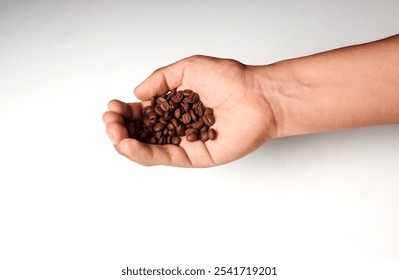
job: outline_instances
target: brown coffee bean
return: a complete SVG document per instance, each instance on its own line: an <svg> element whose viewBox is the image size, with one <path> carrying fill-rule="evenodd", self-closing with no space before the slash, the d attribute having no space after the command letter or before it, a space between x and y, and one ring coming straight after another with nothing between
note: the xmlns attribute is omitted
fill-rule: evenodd
<svg viewBox="0 0 399 280"><path fill-rule="evenodd" d="M181 119L181 121L185 124L186 124L190 123L191 119L191 117L189 113L184 113Z"/></svg>
<svg viewBox="0 0 399 280"><path fill-rule="evenodd" d="M210 126L205 125L200 129L200 132L207 131L208 131L209 127Z"/></svg>
<svg viewBox="0 0 399 280"><path fill-rule="evenodd" d="M149 113L154 111L154 108L151 106L145 106L142 111L143 111L143 115L146 116L148 116Z"/></svg>
<svg viewBox="0 0 399 280"><path fill-rule="evenodd" d="M216 136L216 132L212 127L210 130L209 128L208 135L210 140L215 140L217 135Z"/></svg>
<svg viewBox="0 0 399 280"><path fill-rule="evenodd" d="M180 103L182 101L183 97L183 93L180 91L179 91L175 93L171 98L172 101L176 103Z"/></svg>
<svg viewBox="0 0 399 280"><path fill-rule="evenodd" d="M162 132L163 132L163 135L166 136L168 135L168 129L165 127Z"/></svg>
<svg viewBox="0 0 399 280"><path fill-rule="evenodd" d="M181 141L180 137L172 137L171 143L174 145L178 145L177 146L179 145Z"/></svg>
<svg viewBox="0 0 399 280"><path fill-rule="evenodd" d="M215 120L213 116L214 115L209 114L205 114L202 118L203 122L207 125L210 126L214 124Z"/></svg>
<svg viewBox="0 0 399 280"><path fill-rule="evenodd" d="M164 112L164 110L162 110L162 108L158 105L156 105L154 109L155 113L159 116L163 116Z"/></svg>
<svg viewBox="0 0 399 280"><path fill-rule="evenodd" d="M174 116L176 119L180 119L181 115L181 108L177 108L174 112Z"/></svg>
<svg viewBox="0 0 399 280"><path fill-rule="evenodd" d="M187 112L189 111L190 107L191 106L187 103L181 103L181 109L182 107L184 111Z"/></svg>
<svg viewBox="0 0 399 280"><path fill-rule="evenodd" d="M171 115L171 112L169 111L165 111L163 115L164 118L166 119L170 119Z"/></svg>
<svg viewBox="0 0 399 280"><path fill-rule="evenodd" d="M171 144L171 136L167 136L166 139L166 144Z"/></svg>
<svg viewBox="0 0 399 280"><path fill-rule="evenodd" d="M191 117L191 120L195 122L196 120L197 122L197 116L195 112L193 112L195 111L191 109L189 112Z"/></svg>
<svg viewBox="0 0 399 280"><path fill-rule="evenodd" d="M151 112L147 115L148 119L152 120L157 118L158 115L154 112L156 111L153 111Z"/></svg>
<svg viewBox="0 0 399 280"><path fill-rule="evenodd" d="M192 98L191 102L189 103L195 103L199 101L199 96L196 92Z"/></svg>
<svg viewBox="0 0 399 280"><path fill-rule="evenodd" d="M179 124L178 120L176 118L172 118L171 122L174 126L176 129Z"/></svg>
<svg viewBox="0 0 399 280"><path fill-rule="evenodd" d="M205 142L209 140L208 132L206 131L201 132L201 136L200 134L201 140L203 142Z"/></svg>
<svg viewBox="0 0 399 280"><path fill-rule="evenodd" d="M158 144L162 145L163 144L165 143L165 138L166 137L162 136L158 139Z"/></svg>
<svg viewBox="0 0 399 280"><path fill-rule="evenodd" d="M185 133L186 135L194 133L194 134L198 134L199 133L197 129L193 128L190 128L186 129Z"/></svg>
<svg viewBox="0 0 399 280"><path fill-rule="evenodd" d="M213 115L213 109L208 107L208 108L205 109L204 114L205 115Z"/></svg>
<svg viewBox="0 0 399 280"><path fill-rule="evenodd" d="M143 121L144 126L148 127L152 124L151 123L150 119L146 118L144 118Z"/></svg>
<svg viewBox="0 0 399 280"><path fill-rule="evenodd" d="M168 120L166 118L162 117L158 120L165 125L169 124L168 123Z"/></svg>
<svg viewBox="0 0 399 280"><path fill-rule="evenodd" d="M186 136L187 141L192 142L199 140L199 135L194 133L191 133Z"/></svg>
<svg viewBox="0 0 399 280"><path fill-rule="evenodd" d="M149 144L156 144L157 143L157 139L155 137L151 137L149 141Z"/></svg>
<svg viewBox="0 0 399 280"><path fill-rule="evenodd" d="M172 111L173 111L179 107L179 104L172 101L169 101L169 110Z"/></svg>
<svg viewBox="0 0 399 280"><path fill-rule="evenodd" d="M160 106L163 111L168 111L170 107L168 102L166 100L164 101L159 104Z"/></svg>
<svg viewBox="0 0 399 280"><path fill-rule="evenodd" d="M184 96L189 96L193 91L189 89L186 89L182 92Z"/></svg>
<svg viewBox="0 0 399 280"><path fill-rule="evenodd" d="M200 120L195 122L193 124L192 122L192 127L196 129L201 129L204 125L203 121Z"/></svg>
<svg viewBox="0 0 399 280"><path fill-rule="evenodd" d="M139 136L140 141L144 142L147 138L148 136L149 135L145 132L141 132Z"/></svg>
<svg viewBox="0 0 399 280"><path fill-rule="evenodd" d="M162 136L162 131L159 131L155 133L154 136L157 140L158 139Z"/></svg>
<svg viewBox="0 0 399 280"><path fill-rule="evenodd" d="M185 128L183 124L179 124L177 128L176 127L176 132L178 136L184 136L185 134Z"/></svg>
<svg viewBox="0 0 399 280"><path fill-rule="evenodd" d="M159 105L164 102L167 102L166 98L162 96L160 97L158 97L157 100L157 104Z"/></svg>
<svg viewBox="0 0 399 280"><path fill-rule="evenodd" d="M168 123L167 127L169 129L167 130L174 131L175 129L175 127L173 123L172 122Z"/></svg>
<svg viewBox="0 0 399 280"><path fill-rule="evenodd" d="M162 131L165 126L165 124L161 122L159 123L158 123L154 126L153 130L154 128L154 132L157 132Z"/></svg>

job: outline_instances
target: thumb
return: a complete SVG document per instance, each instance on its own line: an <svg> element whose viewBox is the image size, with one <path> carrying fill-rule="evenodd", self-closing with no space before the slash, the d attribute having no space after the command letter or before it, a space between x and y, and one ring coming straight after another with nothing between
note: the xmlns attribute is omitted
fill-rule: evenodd
<svg viewBox="0 0 399 280"><path fill-rule="evenodd" d="M166 93L170 90L174 89L178 87L182 84L184 69L188 62L189 58L186 58L164 67L160 68L155 71L146 79L138 86L134 89L134 93L138 99L143 100L149 100L152 96L156 95L160 95Z"/></svg>

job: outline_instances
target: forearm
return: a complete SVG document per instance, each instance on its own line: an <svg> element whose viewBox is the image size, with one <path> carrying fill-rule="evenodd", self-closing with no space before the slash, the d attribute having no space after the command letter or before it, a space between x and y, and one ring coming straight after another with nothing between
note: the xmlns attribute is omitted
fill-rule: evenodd
<svg viewBox="0 0 399 280"><path fill-rule="evenodd" d="M277 129L277 137L343 129L365 126L399 123L399 35L382 40L362 45L348 47L301 58L284 61L267 66L255 67L261 87L274 112Z"/></svg>

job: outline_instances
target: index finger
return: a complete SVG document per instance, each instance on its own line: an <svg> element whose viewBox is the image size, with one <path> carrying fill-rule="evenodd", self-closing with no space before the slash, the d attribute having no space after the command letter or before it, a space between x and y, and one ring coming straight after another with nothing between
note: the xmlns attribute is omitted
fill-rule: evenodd
<svg viewBox="0 0 399 280"><path fill-rule="evenodd" d="M189 57L176 62L164 67L160 68L156 70L138 86L135 88L134 93L138 99L143 100L150 100L152 96L159 95L166 93L170 90L174 89L180 86L182 82L185 67L194 57Z"/></svg>

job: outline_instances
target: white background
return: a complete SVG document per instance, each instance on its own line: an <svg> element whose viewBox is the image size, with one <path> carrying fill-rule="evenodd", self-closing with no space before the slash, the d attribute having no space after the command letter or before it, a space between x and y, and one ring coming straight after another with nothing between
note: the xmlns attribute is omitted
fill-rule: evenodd
<svg viewBox="0 0 399 280"><path fill-rule="evenodd" d="M233 58L247 64L264 64L382 38L399 32L399 2L395 0L360 1L79 1L14 1L0 0L0 279L140 279L121 275L121 269L128 267L176 267L211 269L215 266L277 266L280 279L326 279L333 274L343 279L374 276L381 279L398 278L399 263L382 260L399 259L399 126L373 127L273 140L245 158L223 166L206 169L183 169L167 167L142 167L118 155L107 137L101 118L109 100L116 98L126 101L136 101L132 89L157 68L194 54Z"/></svg>

